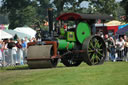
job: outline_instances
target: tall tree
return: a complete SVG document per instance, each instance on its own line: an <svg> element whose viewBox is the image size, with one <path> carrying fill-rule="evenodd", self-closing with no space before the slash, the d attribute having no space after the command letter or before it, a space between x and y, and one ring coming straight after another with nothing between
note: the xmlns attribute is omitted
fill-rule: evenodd
<svg viewBox="0 0 128 85"><path fill-rule="evenodd" d="M81 9L80 8L80 3L83 1L89 1L87 0L54 0L54 2L53 2L57 10L57 15L59 15L65 11L64 9L66 9L66 12L69 12L67 11L72 12L78 12L79 10L83 10Z"/></svg>
<svg viewBox="0 0 128 85"><path fill-rule="evenodd" d="M46 15L47 17L47 12L48 8L50 8L51 7L50 0L37 0L38 4L38 10L37 8L38 14L38 16L40 20L47 19L47 18Z"/></svg>
<svg viewBox="0 0 128 85"><path fill-rule="evenodd" d="M121 2L121 6L124 8L126 15L125 13L127 23L128 21L128 0L122 0Z"/></svg>
<svg viewBox="0 0 128 85"><path fill-rule="evenodd" d="M54 2L53 2L57 10L56 13L57 11L57 16L63 12L63 10L64 4L68 1L66 0L54 0Z"/></svg>
<svg viewBox="0 0 128 85"><path fill-rule="evenodd" d="M36 8L32 5L35 5L34 2L33 2L30 0L2 0L3 4L2 5L2 11L6 12L7 13L8 13L10 25L9 24L9 29L14 29L14 28L22 26L27 25L33 24L34 19L36 19Z"/></svg>
<svg viewBox="0 0 128 85"><path fill-rule="evenodd" d="M89 0L90 2L90 7L92 8L92 12L99 12L100 13L112 15L116 17L117 16L116 12L117 4L115 0Z"/></svg>

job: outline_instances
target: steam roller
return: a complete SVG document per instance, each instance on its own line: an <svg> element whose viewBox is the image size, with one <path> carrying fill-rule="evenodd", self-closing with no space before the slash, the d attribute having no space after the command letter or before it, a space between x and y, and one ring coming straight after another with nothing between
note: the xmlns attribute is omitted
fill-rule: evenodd
<svg viewBox="0 0 128 85"><path fill-rule="evenodd" d="M56 20L61 21L61 24L57 25L54 26L55 27L53 30L53 17L52 9L48 9L49 23L49 29L48 31L44 31L42 28L38 29L36 35L37 41L28 43L28 50L27 63L30 69L31 68L47 68L56 67L58 63L58 59L60 59L63 64L68 67L74 66L78 66L83 62L84 62L91 66L92 65L96 65L103 64L106 57L106 46L104 41L101 37L96 34L96 28L94 24L99 19L103 21L104 21L107 19L114 19L110 16L106 15L88 14L70 13L65 13L57 17ZM67 24L66 25L68 26L65 26L65 20ZM73 25L71 22L71 21L75 23ZM69 20L69 24L68 22Z"/></svg>

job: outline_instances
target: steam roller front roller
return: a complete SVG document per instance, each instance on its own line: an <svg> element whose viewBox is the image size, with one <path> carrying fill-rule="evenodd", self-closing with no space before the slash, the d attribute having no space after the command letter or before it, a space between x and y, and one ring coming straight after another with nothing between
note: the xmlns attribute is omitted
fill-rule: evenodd
<svg viewBox="0 0 128 85"><path fill-rule="evenodd" d="M30 69L31 68L49 68L56 67L57 63L58 63L58 59L56 58L52 59L51 57L53 56L53 52L52 45L37 45L33 46L30 46L28 49L28 54L27 63Z"/></svg>
<svg viewBox="0 0 128 85"><path fill-rule="evenodd" d="M89 65L94 65L103 64L106 57L106 53L107 51L105 43L103 39L99 36L93 36L95 35L91 36L85 39L83 43L82 49L86 51L83 53L83 55L84 61Z"/></svg>

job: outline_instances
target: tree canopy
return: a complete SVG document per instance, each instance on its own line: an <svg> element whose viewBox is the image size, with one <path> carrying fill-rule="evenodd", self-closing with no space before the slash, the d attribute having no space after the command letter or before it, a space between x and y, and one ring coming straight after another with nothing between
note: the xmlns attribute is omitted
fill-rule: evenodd
<svg viewBox="0 0 128 85"><path fill-rule="evenodd" d="M17 27L21 27L21 26L33 24L36 19L36 8L32 5L35 5L32 3L35 3L30 1L32 0L3 0L3 2L1 10L5 13L5 11L8 15L9 21L10 22L9 29L13 29Z"/></svg>
<svg viewBox="0 0 128 85"><path fill-rule="evenodd" d="M16 27L27 25L29 26L34 24L34 23L38 22L38 21L42 23L43 20L47 20L47 9L49 8L53 8L54 10L54 17L56 17L62 13L65 12L71 12L88 13L100 13L104 14L113 15L115 17L117 17L117 12L116 8L118 7L117 2L116 4L115 0L2 0L2 5L1 10L5 13L7 13L9 20L10 25L9 27L10 29L14 29ZM86 8L83 8L80 6L83 1L87 1L89 3L87 7L86 5ZM127 1L123 0L122 3L126 3ZM126 6L123 7L127 7L127 4Z"/></svg>
<svg viewBox="0 0 128 85"><path fill-rule="evenodd" d="M104 14L112 15L113 16L117 16L116 13L117 4L115 0L90 0L91 4L90 2L90 7L91 7L93 11L91 12L96 12Z"/></svg>
<svg viewBox="0 0 128 85"><path fill-rule="evenodd" d="M125 12L126 19L125 19L128 23L128 0L122 0L120 5L124 8Z"/></svg>

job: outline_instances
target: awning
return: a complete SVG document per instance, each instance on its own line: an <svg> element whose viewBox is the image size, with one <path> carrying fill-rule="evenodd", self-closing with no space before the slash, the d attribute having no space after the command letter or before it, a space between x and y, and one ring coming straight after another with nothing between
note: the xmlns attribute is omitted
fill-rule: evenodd
<svg viewBox="0 0 128 85"><path fill-rule="evenodd" d="M111 20L113 21L110 21L106 23L104 23L108 26L117 26L122 25L122 22L115 20Z"/></svg>

